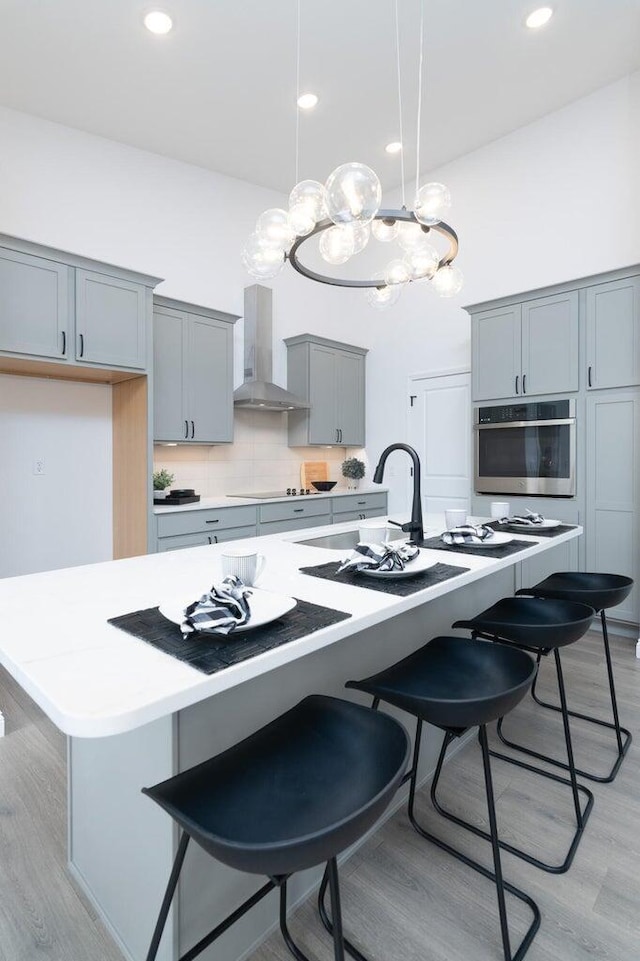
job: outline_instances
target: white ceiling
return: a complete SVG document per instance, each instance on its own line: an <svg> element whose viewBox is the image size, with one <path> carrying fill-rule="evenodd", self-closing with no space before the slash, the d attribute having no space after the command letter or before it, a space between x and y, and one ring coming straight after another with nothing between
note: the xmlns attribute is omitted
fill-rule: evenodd
<svg viewBox="0 0 640 961"><path fill-rule="evenodd" d="M0 104L57 122L287 192L295 183L295 0L157 0L17 0L0 0ZM523 28L524 17L543 0L426 0L425 104L422 139L423 169L431 169L526 124L640 67L640 0L550 0L556 11L549 25L536 33ZM300 176L324 180L337 164L355 159L374 166L387 189L399 183L399 160L384 154L384 144L399 138L393 19L394 0L302 0L301 88L320 95L319 107L301 117ZM420 0L400 0L407 176L414 176L417 45ZM144 12L162 8L174 17L175 28L167 37L154 37L141 25Z"/></svg>

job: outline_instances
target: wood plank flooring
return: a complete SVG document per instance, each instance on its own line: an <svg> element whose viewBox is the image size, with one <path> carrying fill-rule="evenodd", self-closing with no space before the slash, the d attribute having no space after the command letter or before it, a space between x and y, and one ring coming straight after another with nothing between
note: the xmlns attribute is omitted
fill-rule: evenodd
<svg viewBox="0 0 640 961"><path fill-rule="evenodd" d="M122 961L122 956L66 871L66 741L20 688L0 669L0 703L6 716L7 736L0 740L0 961ZM527 956L528 961L640 961L640 661L635 660L632 642L613 638L614 659L621 715L636 739L614 785L592 785L597 801L572 869L563 876L548 875L507 854L502 857L505 876L537 899L543 914L542 926ZM493 885L417 836L401 810L341 870L346 931L373 961L498 961L502 958ZM561 861L572 831L572 806L566 790L497 760L493 766L500 834L549 860ZM565 676L572 707L606 711L605 669L600 636L596 631L565 652ZM441 783L440 800L452 810L484 827L487 819L479 751L472 742L447 767ZM560 716L539 708L527 699L507 721L510 736L563 757ZM310 901L294 913L290 926L304 951L318 961L334 961L331 946ZM425 791L421 793L418 815L431 830L489 866L489 845L435 815ZM576 721L573 726L577 762L604 771L612 758L612 736ZM271 936L252 957L251 961L290 961L279 935ZM513 945L528 925L528 909L508 898ZM552 663L543 663L539 693L554 698Z"/></svg>

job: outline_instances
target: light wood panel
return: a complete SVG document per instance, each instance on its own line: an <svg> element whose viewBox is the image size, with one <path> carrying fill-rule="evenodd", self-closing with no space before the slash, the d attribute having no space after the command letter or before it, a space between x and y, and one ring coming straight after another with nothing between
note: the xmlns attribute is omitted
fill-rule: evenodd
<svg viewBox="0 0 640 961"><path fill-rule="evenodd" d="M67 380L91 383L114 384L127 381L141 376L130 371L118 371L109 369L85 367L74 365L67 366L62 362L52 362L0 356L0 373L4 373L60 380Z"/></svg>
<svg viewBox="0 0 640 961"><path fill-rule="evenodd" d="M139 555L147 553L147 509L150 480L148 450L148 383L145 375L137 378L113 385L112 411L113 429L113 529L114 559Z"/></svg>

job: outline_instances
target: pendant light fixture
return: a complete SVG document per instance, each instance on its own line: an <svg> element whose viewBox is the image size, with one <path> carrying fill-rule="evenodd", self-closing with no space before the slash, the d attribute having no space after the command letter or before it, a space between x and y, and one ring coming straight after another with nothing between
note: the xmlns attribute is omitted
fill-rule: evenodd
<svg viewBox="0 0 640 961"><path fill-rule="evenodd" d="M420 186L420 139L424 42L424 0L421 0L416 135L416 185L413 209L407 209L405 201L405 171L402 120L402 96L398 1L395 0L395 40L397 69L400 149L396 150L400 164L402 206L398 209L382 209L382 185L376 173L367 165L354 162L341 164L329 176L325 184L312 180L297 182L290 195L288 210L277 208L268 209L258 219L255 230L242 249L242 260L249 273L257 279L270 279L280 273L288 259L292 267L308 279L328 285L364 289L369 303L380 310L396 303L404 286L415 281L429 281L440 296L451 297L459 292L463 283L461 271L453 262L458 252L458 240L455 230L443 220L451 204L450 192L445 185L433 181ZM326 263L339 266L348 262L372 241L389 248L389 259L381 275L363 280L318 273L301 262L299 255L302 245L318 234L320 255ZM300 0L297 1L296 99L300 94ZM296 182L299 168L299 109L296 118ZM445 240L444 253L430 242L434 236Z"/></svg>

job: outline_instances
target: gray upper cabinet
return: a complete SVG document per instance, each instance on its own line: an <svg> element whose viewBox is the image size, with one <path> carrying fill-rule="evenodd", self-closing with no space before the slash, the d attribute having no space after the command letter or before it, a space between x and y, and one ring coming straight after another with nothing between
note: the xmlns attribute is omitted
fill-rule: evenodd
<svg viewBox="0 0 640 961"><path fill-rule="evenodd" d="M146 289L143 285L91 271L79 269L76 273L76 360L83 363L94 363L112 367L127 367L141 369L146 368Z"/></svg>
<svg viewBox="0 0 640 961"><path fill-rule="evenodd" d="M521 359L521 319L522 313L520 305L514 305L495 310L487 311L472 316L471 320L473 361L472 365L473 395L474 400L483 400L509 398L516 395L519 390Z"/></svg>
<svg viewBox="0 0 640 961"><path fill-rule="evenodd" d="M586 291L586 369L587 389L597 389L640 385L640 278L636 276L590 287Z"/></svg>
<svg viewBox="0 0 640 961"><path fill-rule="evenodd" d="M472 347L473 399L477 401L576 391L579 383L579 303L577 291L556 295L480 312L472 315Z"/></svg>
<svg viewBox="0 0 640 961"><path fill-rule="evenodd" d="M306 334L285 339L288 351L288 389L308 401L312 407L307 411L290 411L289 416L289 446L337 445L360 447L365 445L365 377L366 349Z"/></svg>
<svg viewBox="0 0 640 961"><path fill-rule="evenodd" d="M66 360L71 344L73 324L72 299L73 270L66 265L42 258L2 248L0 252L0 351L61 360Z"/></svg>
<svg viewBox="0 0 640 961"><path fill-rule="evenodd" d="M231 442L233 438L233 326L236 316L157 296L154 300L154 437L156 441L209 444Z"/></svg>

